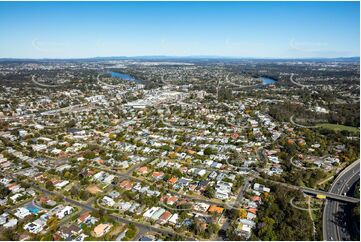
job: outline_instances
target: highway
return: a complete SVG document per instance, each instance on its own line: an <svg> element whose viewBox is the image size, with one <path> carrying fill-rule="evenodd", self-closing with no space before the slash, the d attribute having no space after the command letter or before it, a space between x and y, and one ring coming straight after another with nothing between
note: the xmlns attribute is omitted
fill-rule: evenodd
<svg viewBox="0 0 361 242"><path fill-rule="evenodd" d="M316 126L307 126L295 123L293 119L294 117L294 116L293 114L290 118L290 123L291 123L296 126L303 128L307 128L310 129L315 128L319 128Z"/></svg>
<svg viewBox="0 0 361 242"><path fill-rule="evenodd" d="M351 226L347 224L346 219L345 207L347 204L343 202L328 200L325 203L323 214L323 240L338 240L336 241L344 240L350 240L351 238L348 230ZM333 183L331 187L330 192L334 194L340 194L344 195L348 193L353 184L357 182L360 178L360 160L357 160L341 172L337 177Z"/></svg>
<svg viewBox="0 0 361 242"><path fill-rule="evenodd" d="M308 86L309 85L304 85L297 82L293 80L294 73L292 73L290 77L290 80L293 84L298 86L302 88L307 88Z"/></svg>
<svg viewBox="0 0 361 242"><path fill-rule="evenodd" d="M38 82L35 78L35 75L33 75L31 79L32 82L37 85L43 87L47 87L52 88L59 87L62 86L57 84L51 85L47 84Z"/></svg>

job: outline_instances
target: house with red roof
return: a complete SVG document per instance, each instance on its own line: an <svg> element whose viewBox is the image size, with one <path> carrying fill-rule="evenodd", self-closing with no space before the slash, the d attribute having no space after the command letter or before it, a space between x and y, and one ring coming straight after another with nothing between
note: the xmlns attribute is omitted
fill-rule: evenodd
<svg viewBox="0 0 361 242"><path fill-rule="evenodd" d="M84 213L79 216L77 222L78 220L79 225L81 223L84 223L87 219L91 217L91 215L89 211L88 211Z"/></svg>
<svg viewBox="0 0 361 242"><path fill-rule="evenodd" d="M147 167L146 166L142 166L144 167L140 167L138 170L138 173L144 175L148 173L149 172Z"/></svg>
<svg viewBox="0 0 361 242"><path fill-rule="evenodd" d="M164 177L164 173L162 172L156 172L156 171L152 173L152 177L158 180L162 179Z"/></svg>
<svg viewBox="0 0 361 242"><path fill-rule="evenodd" d="M247 211L254 214L257 214L257 209L255 208L248 208Z"/></svg>
<svg viewBox="0 0 361 242"><path fill-rule="evenodd" d="M177 177L173 177L169 179L168 182L172 184L175 184L178 180L178 178Z"/></svg>
<svg viewBox="0 0 361 242"><path fill-rule="evenodd" d="M168 222L168 221L172 215L169 211L165 211L160 217L157 222L160 224L164 224Z"/></svg>
<svg viewBox="0 0 361 242"><path fill-rule="evenodd" d="M119 186L123 189L127 190L131 190L133 188L133 184L132 182L128 180L125 180L121 182Z"/></svg>
<svg viewBox="0 0 361 242"><path fill-rule="evenodd" d="M259 196L252 196L251 200L254 202L261 202L261 197Z"/></svg>

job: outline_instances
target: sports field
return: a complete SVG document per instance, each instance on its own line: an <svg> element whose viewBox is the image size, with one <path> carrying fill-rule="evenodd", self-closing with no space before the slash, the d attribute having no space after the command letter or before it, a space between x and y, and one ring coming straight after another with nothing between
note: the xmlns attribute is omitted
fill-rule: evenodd
<svg viewBox="0 0 361 242"><path fill-rule="evenodd" d="M321 123L323 124L317 124L316 126L320 128L331 129L331 130L340 131L345 130L351 132L357 133L359 132L359 128L355 127L342 125L326 123Z"/></svg>

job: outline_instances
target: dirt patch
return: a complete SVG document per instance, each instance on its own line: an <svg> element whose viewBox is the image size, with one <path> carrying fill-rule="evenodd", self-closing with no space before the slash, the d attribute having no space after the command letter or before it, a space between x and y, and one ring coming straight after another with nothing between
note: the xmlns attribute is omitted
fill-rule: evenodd
<svg viewBox="0 0 361 242"><path fill-rule="evenodd" d="M110 236L116 236L120 234L120 233L124 231L124 227L126 226L122 225L117 225L119 226L115 226L109 233Z"/></svg>
<svg viewBox="0 0 361 242"><path fill-rule="evenodd" d="M86 192L87 191L93 195L95 195L102 192L102 191L97 185L93 184L91 185L90 185L86 188Z"/></svg>

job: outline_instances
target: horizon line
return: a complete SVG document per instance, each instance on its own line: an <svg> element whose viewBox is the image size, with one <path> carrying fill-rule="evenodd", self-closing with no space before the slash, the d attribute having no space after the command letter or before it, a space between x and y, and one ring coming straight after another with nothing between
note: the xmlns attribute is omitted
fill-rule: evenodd
<svg viewBox="0 0 361 242"><path fill-rule="evenodd" d="M184 58L207 59L248 59L281 60L296 59L294 60L311 59L356 59L356 58L360 59L360 56L351 56L325 57L319 56L321 57L251 57L233 56L211 55L129 55L119 56L104 56L82 57L0 57L0 60L7 60L5 59L12 60L68 60L91 59L103 59L108 58L106 59L119 58L170 58L179 59Z"/></svg>

